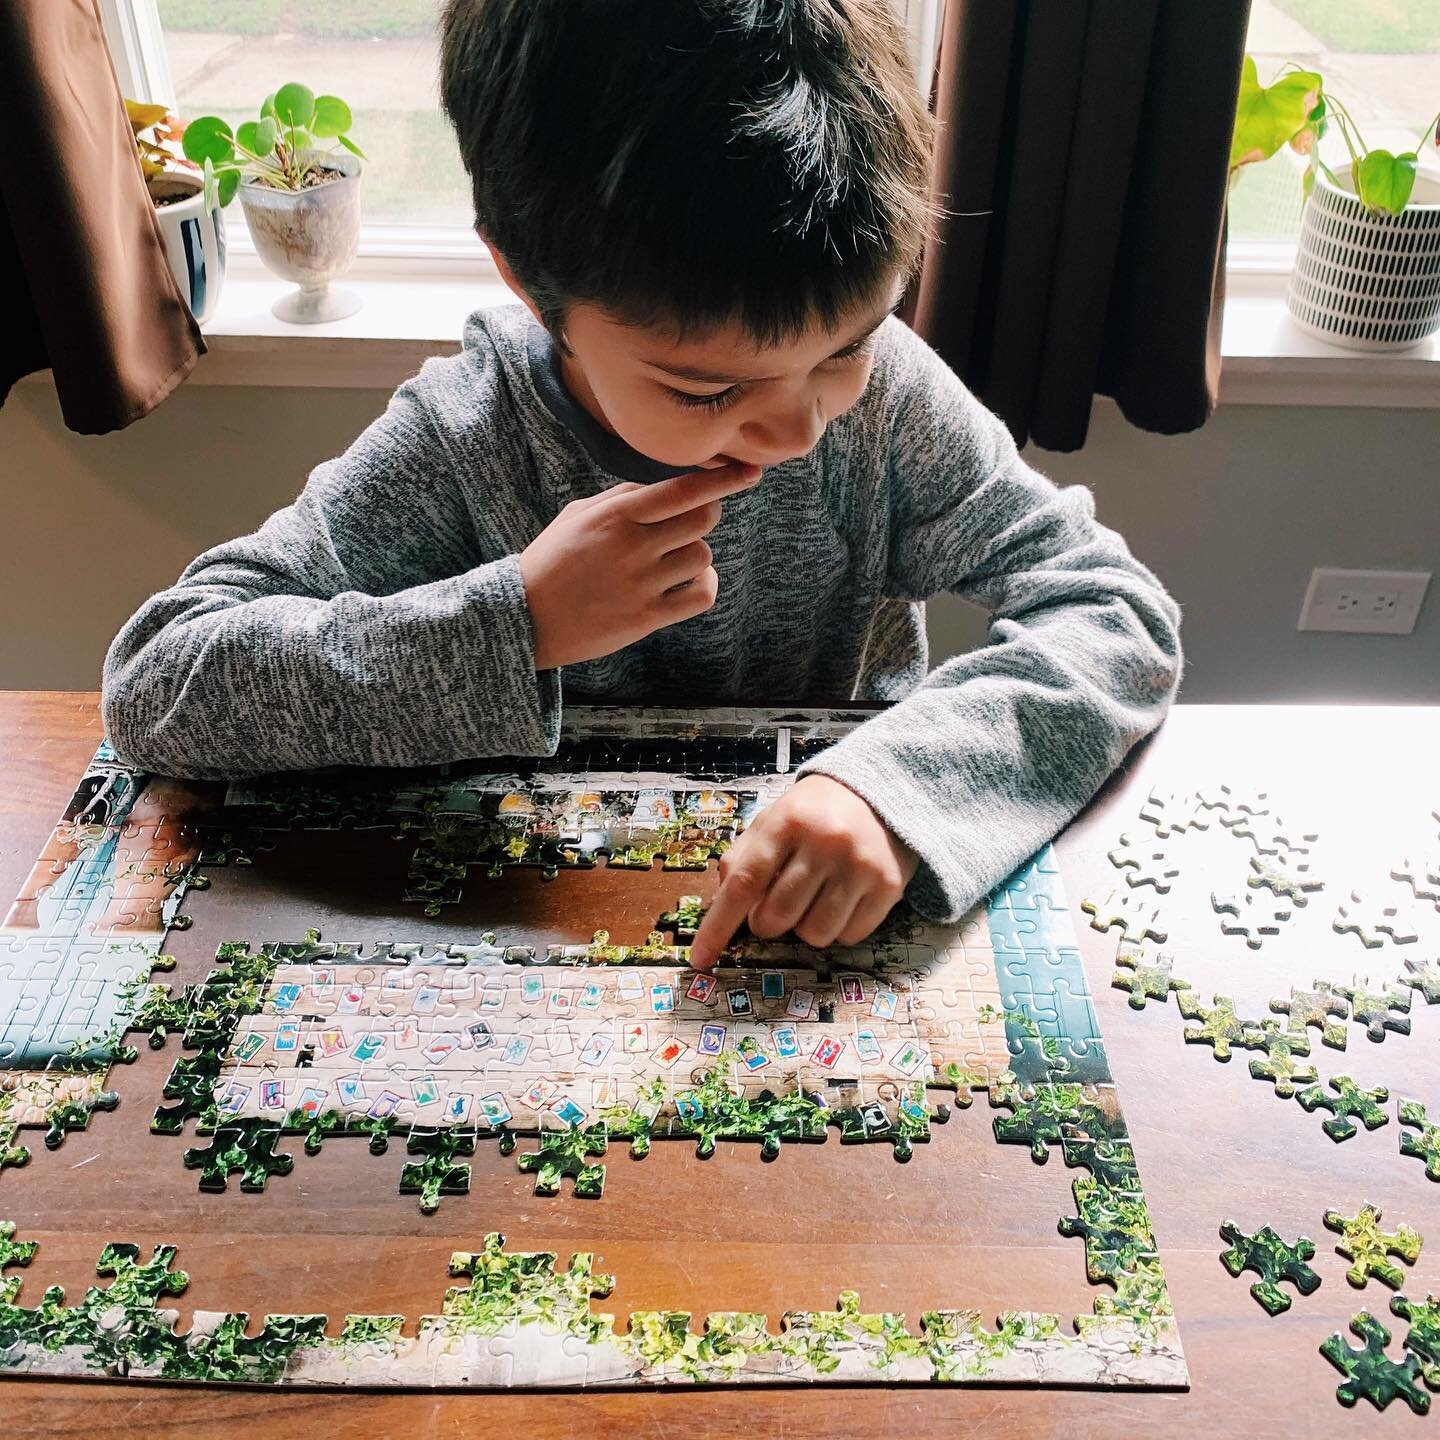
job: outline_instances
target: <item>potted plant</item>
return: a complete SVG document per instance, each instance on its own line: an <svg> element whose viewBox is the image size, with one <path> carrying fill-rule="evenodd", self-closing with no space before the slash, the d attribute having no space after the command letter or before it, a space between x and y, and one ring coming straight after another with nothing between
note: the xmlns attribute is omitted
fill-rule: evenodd
<svg viewBox="0 0 1440 1440"><path fill-rule="evenodd" d="M186 157L204 168L206 187L222 208L238 193L258 255L270 270L300 287L277 300L271 308L276 317L297 324L341 319L357 311L361 302L356 292L331 287L329 282L352 264L359 244L361 152L347 133L353 117L347 104L334 95L317 96L304 85L290 82L265 98L258 117L233 129L220 116L199 117L186 125L182 143ZM321 147L330 139L340 148Z"/></svg>
<svg viewBox="0 0 1440 1440"><path fill-rule="evenodd" d="M221 294L225 268L225 232L221 209L213 199L207 204L200 168L169 147L182 142L185 126L162 106L126 100L125 105L135 138L142 172L158 217L169 263L179 291L199 324L205 324L213 315Z"/></svg>
<svg viewBox="0 0 1440 1440"><path fill-rule="evenodd" d="M1285 69L1270 87L1260 87L1254 60L1246 56L1231 157L1232 175L1244 164L1265 159L1286 144L1309 158L1303 181L1306 198L1296 259L1287 289L1287 307L1297 326L1343 348L1377 351L1409 348L1440 329L1440 181L1421 172L1415 148L1398 153L1368 146L1343 102L1325 92L1321 75L1312 71ZM1320 157L1319 142L1332 126L1342 139L1351 164L1339 175ZM1420 144L1440 144L1439 114L1420 135Z"/></svg>

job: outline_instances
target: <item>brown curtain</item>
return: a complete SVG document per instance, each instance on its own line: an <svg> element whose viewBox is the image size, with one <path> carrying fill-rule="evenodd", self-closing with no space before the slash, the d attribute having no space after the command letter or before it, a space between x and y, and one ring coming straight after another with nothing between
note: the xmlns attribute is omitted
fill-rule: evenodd
<svg viewBox="0 0 1440 1440"><path fill-rule="evenodd" d="M945 211L902 313L983 401L1004 419L1018 442L1071 451L1084 444L1093 394L1111 395L1132 424L1170 434L1193 429L1209 418L1217 399L1228 161L1250 0L948 0L933 96L938 120L935 191Z"/></svg>
<svg viewBox="0 0 1440 1440"><path fill-rule="evenodd" d="M147 190L94 0L0 0L0 111L6 135L0 146L0 404L21 375L50 367L67 426L82 433L99 433L120 428L152 410L184 379L206 346L168 267L159 225Z"/></svg>

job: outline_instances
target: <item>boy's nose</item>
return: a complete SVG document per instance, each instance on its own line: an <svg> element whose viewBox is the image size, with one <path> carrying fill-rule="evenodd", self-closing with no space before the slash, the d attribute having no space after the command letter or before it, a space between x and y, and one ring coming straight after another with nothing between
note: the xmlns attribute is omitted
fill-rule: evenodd
<svg viewBox="0 0 1440 1440"><path fill-rule="evenodd" d="M818 442L825 429L826 420L817 398L812 408L790 411L758 421L751 421L742 428L741 435L745 445L734 447L755 463L765 466L777 465L807 454Z"/></svg>

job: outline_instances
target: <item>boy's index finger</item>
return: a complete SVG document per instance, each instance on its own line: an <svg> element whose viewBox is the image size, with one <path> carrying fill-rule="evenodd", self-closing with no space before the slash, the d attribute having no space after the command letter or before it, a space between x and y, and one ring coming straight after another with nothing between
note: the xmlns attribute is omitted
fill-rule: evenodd
<svg viewBox="0 0 1440 1440"><path fill-rule="evenodd" d="M703 918L691 944L691 963L694 968L707 970L712 968L766 888L764 870L752 869L725 877Z"/></svg>
<svg viewBox="0 0 1440 1440"><path fill-rule="evenodd" d="M755 466L726 465L709 470L700 470L669 478L620 497L616 502L630 519L643 523L656 523L670 519L752 487L757 482L761 471Z"/></svg>

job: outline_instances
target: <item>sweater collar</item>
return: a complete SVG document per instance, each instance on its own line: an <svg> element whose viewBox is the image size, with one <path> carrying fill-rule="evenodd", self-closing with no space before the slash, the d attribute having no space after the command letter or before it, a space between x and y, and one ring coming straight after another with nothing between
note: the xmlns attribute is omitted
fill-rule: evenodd
<svg viewBox="0 0 1440 1440"><path fill-rule="evenodd" d="M690 472L695 466L679 467L658 462L632 447L620 437L605 430L570 394L563 382L559 353L549 331L526 313L529 320L526 337L528 365L536 389L544 405L554 418L574 436L600 468L623 480L650 483Z"/></svg>

